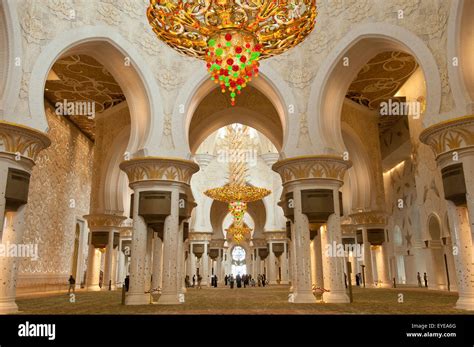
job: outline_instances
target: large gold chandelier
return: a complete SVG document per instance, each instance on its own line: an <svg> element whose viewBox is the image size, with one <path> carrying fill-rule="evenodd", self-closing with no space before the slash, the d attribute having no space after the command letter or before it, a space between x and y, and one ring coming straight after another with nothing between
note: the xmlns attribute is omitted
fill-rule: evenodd
<svg viewBox="0 0 474 347"><path fill-rule="evenodd" d="M230 90L231 104L235 105L235 98L253 77L258 75L259 61L284 52L300 43L314 28L316 16L316 0L150 0L147 16L150 24L158 37L172 48L185 55L205 60L212 80L221 87L222 92Z"/></svg>
<svg viewBox="0 0 474 347"><path fill-rule="evenodd" d="M233 238L237 243L241 242L246 234L250 234L251 230L244 221L244 216L247 210L247 203L260 200L272 192L268 189L251 186L247 184L246 179L248 168L244 160L238 160L229 162L229 182L224 186L207 190L204 194L215 200L227 203L229 212L233 217L233 222L230 227L226 230ZM235 153L243 153L243 134L247 128L245 126L243 131L238 128L231 126L227 126L227 133L229 136L229 150Z"/></svg>

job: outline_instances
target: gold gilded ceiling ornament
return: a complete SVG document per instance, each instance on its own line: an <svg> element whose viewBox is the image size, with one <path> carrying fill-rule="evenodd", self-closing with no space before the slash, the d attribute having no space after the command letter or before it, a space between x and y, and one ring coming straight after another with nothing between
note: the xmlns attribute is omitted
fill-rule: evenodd
<svg viewBox="0 0 474 347"><path fill-rule="evenodd" d="M150 5L147 11L148 20L157 36L168 45L182 54L206 61L208 70L213 81L220 86L222 92L229 91L232 105L235 105L235 98L253 77L258 77L259 60L280 54L301 43L313 31L317 14L316 7L316 0L150 0Z"/></svg>

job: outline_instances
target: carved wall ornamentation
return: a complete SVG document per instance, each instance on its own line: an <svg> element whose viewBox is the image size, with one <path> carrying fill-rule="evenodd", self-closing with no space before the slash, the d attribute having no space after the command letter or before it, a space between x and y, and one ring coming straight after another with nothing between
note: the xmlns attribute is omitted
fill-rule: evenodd
<svg viewBox="0 0 474 347"><path fill-rule="evenodd" d="M38 285L42 285L49 281L63 278L62 283L67 283L67 278L70 274L77 220L89 212L91 185L93 145L81 132L65 119L55 115L52 109L46 108L49 127L48 135L51 139L51 146L39 153L31 176L29 196L25 221L26 225L23 243L29 243L38 244L39 259L35 262L24 258L21 263L19 287L27 283L22 283L21 274L35 274L39 276L45 276Z"/></svg>

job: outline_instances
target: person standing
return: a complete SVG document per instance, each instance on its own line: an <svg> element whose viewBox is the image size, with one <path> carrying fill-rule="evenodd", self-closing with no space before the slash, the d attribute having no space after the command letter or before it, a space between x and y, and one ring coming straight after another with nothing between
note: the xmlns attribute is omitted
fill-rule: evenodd
<svg viewBox="0 0 474 347"><path fill-rule="evenodd" d="M194 289L196 280L196 275L193 275L192 280L192 286Z"/></svg>
<svg viewBox="0 0 474 347"><path fill-rule="evenodd" d="M422 285L421 280L421 276L419 272L417 274L418 287L420 287L421 289Z"/></svg>
<svg viewBox="0 0 474 347"><path fill-rule="evenodd" d="M68 295L71 291L72 290L74 294L75 290L75 280L73 276L71 274L68 281L69 283Z"/></svg>
<svg viewBox="0 0 474 347"><path fill-rule="evenodd" d="M233 275L230 275L230 279L229 280L230 284L230 288L233 289L234 287L234 279Z"/></svg>
<svg viewBox="0 0 474 347"><path fill-rule="evenodd" d="M427 288L428 288L427 275L425 271L424 273L424 277L423 275L425 286Z"/></svg>
<svg viewBox="0 0 474 347"><path fill-rule="evenodd" d="M197 280L197 289L202 289L201 286L202 277L199 273Z"/></svg>
<svg viewBox="0 0 474 347"><path fill-rule="evenodd" d="M228 278L227 273L224 278L225 286L227 286L228 282Z"/></svg>
<svg viewBox="0 0 474 347"><path fill-rule="evenodd" d="M129 275L127 275L124 281L124 285L125 285L126 292L128 292L129 288L129 283L130 279Z"/></svg>
<svg viewBox="0 0 474 347"><path fill-rule="evenodd" d="M356 285L359 286L360 285L360 281L359 274L356 274L355 278L356 280Z"/></svg>
<svg viewBox="0 0 474 347"><path fill-rule="evenodd" d="M266 276L264 273L262 276L262 286L265 287L266 283Z"/></svg>

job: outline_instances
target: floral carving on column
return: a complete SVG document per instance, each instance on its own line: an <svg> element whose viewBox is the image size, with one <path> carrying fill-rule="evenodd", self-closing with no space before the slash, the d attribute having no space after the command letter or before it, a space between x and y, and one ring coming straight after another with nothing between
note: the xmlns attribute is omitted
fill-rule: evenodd
<svg viewBox="0 0 474 347"><path fill-rule="evenodd" d="M293 181L309 179L326 179L342 181L347 170L352 166L352 161L346 160L339 156L320 155L322 156L308 156L296 157L280 160L272 166L272 169L280 174L283 185Z"/></svg>
<svg viewBox="0 0 474 347"><path fill-rule="evenodd" d="M443 154L455 150L474 147L474 115L471 115L442 122L434 125L424 130L420 135L420 140L431 147L437 159Z"/></svg>
<svg viewBox="0 0 474 347"><path fill-rule="evenodd" d="M121 163L120 168L125 171L129 179L129 183L145 181L173 181L187 184L190 185L190 180L193 174L199 171L199 166L194 162L182 159L174 158L150 157L144 157L142 158L135 158Z"/></svg>
<svg viewBox="0 0 474 347"><path fill-rule="evenodd" d="M42 150L50 146L51 141L47 135L34 129L21 125L3 121L0 121L0 152L5 152L16 156L18 155L29 159L35 161Z"/></svg>

